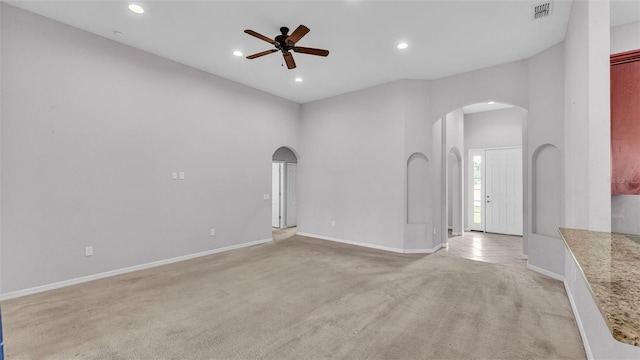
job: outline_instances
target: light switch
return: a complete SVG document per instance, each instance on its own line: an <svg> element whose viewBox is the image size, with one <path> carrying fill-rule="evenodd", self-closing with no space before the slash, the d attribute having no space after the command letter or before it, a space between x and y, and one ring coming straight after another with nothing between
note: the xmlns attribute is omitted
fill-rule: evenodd
<svg viewBox="0 0 640 360"><path fill-rule="evenodd" d="M184 180L185 178L185 174L184 172L180 172L179 174L180 178L180 180Z"/></svg>
<svg viewBox="0 0 640 360"><path fill-rule="evenodd" d="M172 179L175 179L173 180L177 179L177 173L176 172L172 172Z"/></svg>
<svg viewBox="0 0 640 360"><path fill-rule="evenodd" d="M264 200L269 200L270 199L270 195L268 194L264 194Z"/></svg>

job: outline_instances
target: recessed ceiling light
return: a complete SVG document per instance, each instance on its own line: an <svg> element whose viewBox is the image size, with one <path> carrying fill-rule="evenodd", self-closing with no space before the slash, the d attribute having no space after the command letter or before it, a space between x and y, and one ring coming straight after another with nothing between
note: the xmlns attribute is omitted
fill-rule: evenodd
<svg viewBox="0 0 640 360"><path fill-rule="evenodd" d="M408 43L404 42L400 43L397 46L398 49L406 49L408 47Z"/></svg>
<svg viewBox="0 0 640 360"><path fill-rule="evenodd" d="M491 105L496 103L493 101L489 101L488 104Z"/></svg>
<svg viewBox="0 0 640 360"><path fill-rule="evenodd" d="M144 13L144 9L139 5L135 4L129 4L128 8L133 12L137 14L142 14Z"/></svg>
<svg viewBox="0 0 640 360"><path fill-rule="evenodd" d="M243 56L243 53L241 51L237 50L233 52L233 55L239 57Z"/></svg>
<svg viewBox="0 0 640 360"><path fill-rule="evenodd" d="M298 78L295 78L295 82L301 82L304 80L300 77L296 77Z"/></svg>

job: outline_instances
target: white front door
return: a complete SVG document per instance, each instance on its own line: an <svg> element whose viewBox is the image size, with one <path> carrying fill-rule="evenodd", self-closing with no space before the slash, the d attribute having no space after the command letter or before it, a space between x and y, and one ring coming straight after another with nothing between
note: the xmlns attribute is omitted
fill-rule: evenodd
<svg viewBox="0 0 640 360"><path fill-rule="evenodd" d="M297 225L297 164L287 164L286 191L286 227L292 227Z"/></svg>
<svg viewBox="0 0 640 360"><path fill-rule="evenodd" d="M522 148L512 148L510 149L487 150L485 154L486 187L485 194L485 232L519 235L523 235L523 212L522 193L523 189L522 180Z"/></svg>
<svg viewBox="0 0 640 360"><path fill-rule="evenodd" d="M281 175L281 171L282 163L272 163L272 192L271 196L272 200L272 227L280 228L280 220L281 216L280 211L280 199Z"/></svg>

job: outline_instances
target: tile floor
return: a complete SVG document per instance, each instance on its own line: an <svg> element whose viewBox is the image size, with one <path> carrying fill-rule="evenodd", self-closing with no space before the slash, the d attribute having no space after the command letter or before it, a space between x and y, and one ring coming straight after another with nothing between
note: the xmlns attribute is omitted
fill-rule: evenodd
<svg viewBox="0 0 640 360"><path fill-rule="evenodd" d="M522 248L523 246L522 237L516 236L478 232L465 232L463 236L450 237L448 240L447 253L452 256L493 263L526 266L526 261L522 256Z"/></svg>
<svg viewBox="0 0 640 360"><path fill-rule="evenodd" d="M453 236L449 233L448 245L446 250L449 255L474 260L502 264L517 265L526 267L526 260L522 258L522 237L516 236L478 232L465 232L463 236ZM272 228L272 235L274 241L284 240L295 235L297 230L296 226L285 229Z"/></svg>
<svg viewBox="0 0 640 360"><path fill-rule="evenodd" d="M274 241L284 240L293 236L296 235L297 227L292 227L283 229L272 227L272 237Z"/></svg>

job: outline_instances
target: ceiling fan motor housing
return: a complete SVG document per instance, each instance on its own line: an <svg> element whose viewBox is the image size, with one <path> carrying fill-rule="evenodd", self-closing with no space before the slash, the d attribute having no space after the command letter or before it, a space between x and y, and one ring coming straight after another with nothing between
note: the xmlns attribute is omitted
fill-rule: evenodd
<svg viewBox="0 0 640 360"><path fill-rule="evenodd" d="M275 46L280 50L290 51L295 45L293 42L287 42L287 38L289 37L288 32L289 34L289 28L287 27L281 27L280 29L281 35L275 36L274 40L279 44Z"/></svg>

